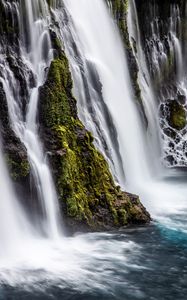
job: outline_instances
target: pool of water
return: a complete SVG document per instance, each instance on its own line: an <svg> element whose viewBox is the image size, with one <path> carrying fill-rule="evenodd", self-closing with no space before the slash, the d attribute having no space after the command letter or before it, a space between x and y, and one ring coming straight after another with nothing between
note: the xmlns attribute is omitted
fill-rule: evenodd
<svg viewBox="0 0 187 300"><path fill-rule="evenodd" d="M162 299L167 300L183 300L187 298L187 231L186 214L180 214L170 217L161 217L150 225L143 227L125 229L121 231L110 233L81 234L74 237L64 238L59 241L34 241L23 244L22 253L19 257L10 257L0 263L0 299L17 300L25 299L30 300L36 299L91 300L101 299L106 300L114 299L125 300L145 299L154 300Z"/></svg>

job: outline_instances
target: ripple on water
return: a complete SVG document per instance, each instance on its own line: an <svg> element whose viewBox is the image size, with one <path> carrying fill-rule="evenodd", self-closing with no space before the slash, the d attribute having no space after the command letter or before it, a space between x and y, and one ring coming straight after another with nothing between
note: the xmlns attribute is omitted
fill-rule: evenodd
<svg viewBox="0 0 187 300"><path fill-rule="evenodd" d="M38 299L63 299L86 300L99 299L108 300L113 299L122 300L149 299L156 300L160 299L169 300L184 300L187 292L187 256L185 214L168 217L163 217L149 226L138 228L132 228L114 233L103 233L78 235L74 237L64 238L56 241L42 240L37 239L28 241L19 250L20 255L18 256L18 250L15 251L15 256L4 258L0 262L0 299L11 299L16 300L25 299L29 300Z"/></svg>

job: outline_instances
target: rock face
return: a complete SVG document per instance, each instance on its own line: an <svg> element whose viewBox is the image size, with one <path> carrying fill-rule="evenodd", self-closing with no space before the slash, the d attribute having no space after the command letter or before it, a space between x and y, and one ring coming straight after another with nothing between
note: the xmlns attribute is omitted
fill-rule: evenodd
<svg viewBox="0 0 187 300"><path fill-rule="evenodd" d="M65 224L71 233L80 230L106 230L130 224L144 224L150 221L150 216L140 202L138 196L133 195L123 192L115 185L107 163L104 158L95 148L93 144L93 137L85 128L78 118L76 106L76 101L72 94L72 80L67 59L54 32L50 28L51 34L52 45L54 49L55 57L50 66L46 82L40 90L39 109L40 134L50 163L58 194L62 212L65 217ZM39 207L36 188L36 184L31 173L30 162L28 161L27 152L21 141L16 137L10 121L6 96L4 92L2 83L0 83L0 131L5 159L18 196L23 199L28 210L34 212L38 215ZM19 96L20 105L23 115L25 117L29 94L29 88L35 87L35 79L32 73L23 62L20 51L20 33L19 22L16 10L16 5L10 5L19 2L16 0L10 0L4 1L0 0L0 32L1 36L0 47L4 56L3 65L8 68L13 72ZM125 15L125 6L122 6L123 12ZM0 74L3 78L3 70ZM51 4L50 0L47 3ZM121 19L120 14L118 19Z"/></svg>
<svg viewBox="0 0 187 300"><path fill-rule="evenodd" d="M135 93L135 98L139 104L146 129L148 123L143 104L141 91L139 85L141 86L143 92L144 88L139 80L138 74L139 70L146 81L154 95L152 101L156 100L154 105L158 107L158 113L157 117L160 124L161 136L163 140L162 163L168 167L187 167L186 152L186 143L185 138L187 125L186 116L187 112L186 97L186 79L187 75L186 71L187 55L187 24L186 20L187 12L187 2L183 0L159 1L161 0L134 0L130 1L126 0L107 0L106 2L110 4L111 9L121 33L128 59L130 73ZM132 15L132 22L134 26L134 31L132 38L128 31L127 13L130 5ZM139 49L143 50L146 66L146 71L144 68L144 62L141 67L141 62L136 59L142 55Z"/></svg>
<svg viewBox="0 0 187 300"><path fill-rule="evenodd" d="M175 100L171 101L169 101L166 103L166 107L168 111L168 117L167 117L169 125L174 128L178 130L179 130L183 129L186 125L186 113L184 107Z"/></svg>
<svg viewBox="0 0 187 300"><path fill-rule="evenodd" d="M186 35L187 31L186 14L187 3L183 0L175 0L169 1L153 0L151 1L147 0L143 1L139 0L135 0L137 11L141 35L141 39L149 72L154 84L155 92L159 93L164 91L169 88L173 94L175 93L174 88L177 87L179 63L177 55L178 55L174 48L179 46L177 39L181 40L182 46L182 52L185 52L186 44ZM182 63L186 64L186 54L182 53L184 61Z"/></svg>
<svg viewBox="0 0 187 300"><path fill-rule="evenodd" d="M150 216L140 202L138 197L121 191L120 188L115 185L108 166L104 158L96 149L93 144L93 138L90 132L88 132L78 118L76 106L76 101L72 94L72 81L68 63L65 53L61 51L58 56L51 64L46 82L40 91L39 111L40 129L40 133L47 152L58 191L59 199L64 215L66 225L71 231L82 230L99 230L115 228L129 224L144 224L150 221Z"/></svg>

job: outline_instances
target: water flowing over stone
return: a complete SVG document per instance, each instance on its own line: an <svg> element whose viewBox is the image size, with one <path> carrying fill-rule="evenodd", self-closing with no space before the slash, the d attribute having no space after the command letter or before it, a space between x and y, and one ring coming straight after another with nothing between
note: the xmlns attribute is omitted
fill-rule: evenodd
<svg viewBox="0 0 187 300"><path fill-rule="evenodd" d="M186 57L187 53L185 33L186 29L185 19L186 17L186 3L178 3L177 1L168 5L161 4L157 1L151 3L147 1L144 6L145 10L139 9L139 1L135 1L134 7L138 6L138 14L136 11L136 18L135 22L139 28L139 34L141 31L142 50L144 53L144 60L146 63L149 76L151 80L149 86L152 87L155 96L157 109L159 110L159 120L163 144L162 145L162 151L163 163L169 167L185 167L187 162L186 159L186 88ZM178 117L182 122L175 123L175 116L172 110L176 110L176 115L178 112ZM142 13L146 15L146 22L142 22ZM147 22L151 25L150 30L146 26ZM136 38L138 48L141 43ZM173 100L177 101L180 105L175 105ZM131 7L134 2L132 0ZM158 103L160 103L158 108Z"/></svg>
<svg viewBox="0 0 187 300"><path fill-rule="evenodd" d="M180 172L169 171L162 165L161 158L164 152L164 147L160 132L158 109L158 105L156 99L156 93L152 85L152 78L147 65L146 57L143 52L135 3L132 1L130 7L130 12L128 24L130 33L137 44L137 49L136 58L140 69L138 79L142 92L142 99L144 108L148 122L148 129L146 130L142 120L138 107L133 99L133 95L130 85L130 81L126 59L122 43L118 34L116 26L113 21L107 10L104 2L95 0L88 4L83 0L76 4L70 0L64 1L65 6L65 10L59 11L58 6L54 8L53 12L57 22L61 24L60 31L56 29L65 44L66 51L70 61L75 85L74 93L78 100L79 112L81 118L86 125L93 133L97 137L96 142L97 146L103 151L108 159L112 171L118 182L124 187L139 194L143 200L145 205L154 213L163 211L163 206L171 211L184 206L185 200L185 194L186 188L181 182L180 185L169 182L169 177L175 176L180 177ZM103 109L109 113L114 129L112 131L117 133L111 147L111 134L109 125L103 117L98 119L102 103L104 103ZM91 91L92 95L97 95L98 87L100 91L100 98L91 97L94 101L87 101ZM87 85L85 78L90 78L89 71L93 74ZM177 10L173 9L172 12L177 19ZM100 135L104 138L104 142L107 147L103 147L103 140L100 139ZM136 23L133 28L133 20L130 18L134 18ZM175 46L173 49L177 56L175 39ZM93 14L93 10L97 16L96 20ZM176 32L173 28L173 35L176 36ZM177 202L175 201L176 197L181 199ZM156 35L156 29L154 29L153 35ZM164 197L164 204L161 203ZM172 28L177 27L172 24ZM102 127L102 136L100 129ZM129 128L128 132L125 128Z"/></svg>
<svg viewBox="0 0 187 300"><path fill-rule="evenodd" d="M58 205L56 192L46 158L43 152L41 143L38 134L37 114L38 100L38 93L40 86L44 83L46 75L46 70L49 66L53 56L48 26L49 28L50 17L46 1L37 1L12 2L9 9L13 10L14 6L16 7L17 20L19 21L19 53L15 52L15 56L18 55L25 71L23 75L25 80L25 86L20 87L17 79L12 71L4 53L3 45L1 46L2 52L2 62L1 67L5 69L0 78L6 95L11 126L16 135L25 146L27 150L29 160L32 167L33 176L37 190L43 216L43 220L39 226L44 233L51 236L58 236L59 232L58 209ZM23 109L22 88L27 90L25 109Z"/></svg>
<svg viewBox="0 0 187 300"><path fill-rule="evenodd" d="M140 162L137 156L133 154L138 147L140 156L144 150L143 142L140 141L143 137L141 129L142 125L137 111L135 105L131 99L132 92L130 88L130 81L126 62L122 44L116 27L106 9L105 4L101 1L94 1L87 6L86 1L82 0L76 5L71 1L65 1L66 8L73 20L74 24L67 26L73 30L68 34L65 28L62 35L67 47L67 51L70 58L74 79L75 77L75 92L78 99L80 99L80 108L86 110L83 117L81 112L80 116L94 134L97 123L104 133L104 138L105 142L108 146L110 153L109 158L111 169L114 163L116 174L120 184L124 186L124 177L123 170L127 170L126 175L129 179L133 172L133 176L137 176L141 169ZM95 81L89 83L91 86L85 89L82 77L87 75L88 69ZM77 63L73 47L70 47L73 39L77 49L81 52L81 68ZM98 99L91 97L92 102L86 103L89 90L97 96L97 90L99 84L100 94ZM137 137L136 141L137 145L135 146L128 142L131 135ZM99 117L103 109L106 115L110 116L110 124L107 118ZM92 8L96 11L99 21L96 21L92 12ZM82 94L78 93L79 87L77 83L81 83L82 87ZM119 118L120 113L124 114L124 118ZM130 130L128 131L122 130L127 126ZM122 154L125 158L122 165ZM100 148L107 154L104 147ZM131 154L133 159L127 159ZM140 161L144 166L144 160ZM127 166L130 161L131 167ZM100 140L97 133L97 140ZM92 110L91 114L88 108ZM92 41L89 36L93 37ZM57 10L57 18L59 17ZM140 169L136 168L140 165ZM136 173L132 171L136 169ZM64 16L61 16L62 21Z"/></svg>
<svg viewBox="0 0 187 300"><path fill-rule="evenodd" d="M93 297L99 293L110 299L119 289L122 297L126 300L126 290L139 300L147 297L144 291L137 288L140 280L148 281L153 269L148 258L146 267L142 266L142 260L145 260L144 229L140 229L143 240L140 247L136 242L127 240L127 235L120 232L116 234L92 234L64 237L62 233L57 195L48 163L48 154L44 153L38 126L38 104L40 89L45 83L49 66L56 54L52 47L51 34L55 32L68 57L74 83L74 93L76 97L80 119L95 138L95 145L105 156L115 179L123 188L140 195L143 202L155 218L160 221L156 234L158 240L162 231L166 234L168 254L170 250L168 241L173 235L186 242L186 223L177 220L187 208L186 196L187 192L185 172L178 168L186 166L186 125L177 124L179 128L173 128L167 113L171 105L181 109L183 118L186 110L186 68L184 62L187 57L186 44L183 40L182 17L179 5L171 4L165 28L158 20L158 8L155 1L148 1L147 10L151 13L146 15L151 25L147 33L146 28L140 24L141 12L137 9L140 1L130 1L127 22L130 39L130 45L138 67L138 81L141 91L141 100L147 122L145 127L139 103L136 103L129 74L125 50L117 25L112 16L112 1L96 0L18 0L0 0L4 13L9 16L9 24L0 24L7 33L7 41L2 33L0 44L0 105L9 114L7 119L0 115L2 126L2 143L0 153L0 241L3 245L0 250L0 281L13 287L21 286L48 294L48 287L52 285L55 292L61 289L66 292L68 288L79 296L91 292ZM36 197L37 209L29 212L26 208L27 199L22 199L17 196L9 176L7 166L12 162L6 156L6 151L3 139L7 127L10 134L10 140L16 141L16 149L21 149L21 158L28 159ZM130 268L137 273L135 288L132 293L130 278L124 282L123 278L128 278ZM150 236L154 236L150 225L146 250L149 254L155 253L150 246ZM164 215L177 213L176 220ZM169 268L175 278L176 268ZM185 254L179 264L182 270ZM134 230L130 228L128 240ZM169 155L173 157L172 161L167 159ZM10 28L15 28L16 34Z"/></svg>

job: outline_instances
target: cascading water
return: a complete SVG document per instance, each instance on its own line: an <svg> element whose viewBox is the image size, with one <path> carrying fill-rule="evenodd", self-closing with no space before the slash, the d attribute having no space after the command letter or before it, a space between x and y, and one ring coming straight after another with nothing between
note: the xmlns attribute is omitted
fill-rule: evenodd
<svg viewBox="0 0 187 300"><path fill-rule="evenodd" d="M150 76L147 68L145 56L142 47L140 31L139 25L137 20L138 19L135 2L136 1L132 0L129 6L127 19L129 36L132 49L137 64L139 69L138 74L138 81L139 85L140 85L143 105L146 117L148 121L147 128L147 145L151 154L151 162L154 166L154 172L153 176L159 173L162 167L160 158L162 154L161 146L161 142L160 129L158 117L156 112L157 110L156 99L152 85ZM134 49L134 40L136 43L136 49Z"/></svg>
<svg viewBox="0 0 187 300"><path fill-rule="evenodd" d="M169 183L162 178L165 176L165 171L161 164L160 153L160 138L155 131L155 127L158 129L157 109L153 99L148 99L147 92L149 88L149 97L154 97L146 81L146 74L138 74L146 96L144 100L145 110L149 124L147 133L144 128L139 112L133 100L125 56L120 38L114 23L106 10L104 2L98 0L92 1L92 3L86 4L86 0L82 0L77 4L70 0L64 1L68 16L65 20L69 19L65 26L60 26L63 40L66 46L67 54L70 60L76 87L75 94L80 101L79 105L86 111L85 117L80 116L94 134L95 119L90 117L90 113L87 108L86 98L88 87L84 88L84 83L82 79L83 74L87 74L90 64L94 68L97 80L102 84L100 88L104 102L112 118L112 122L116 128L117 134L117 142L119 145L119 156L115 154L109 161L112 169L112 165L111 160L114 163L116 175L122 187L127 189L140 195L145 204L153 214L156 212L162 212L164 207L171 211L175 211L176 207L184 207L186 189L183 184L179 185L173 182ZM105 132L110 132L104 119L99 118L99 128L104 128ZM64 20L64 15L57 10L53 12L58 22ZM100 111L93 100L93 103L89 103L95 114L100 116ZM125 170L125 178L122 174L121 169L116 162L116 155L123 163L123 170ZM111 145L110 137L106 133L105 137L107 145ZM146 72L145 63L141 67L142 72ZM144 55L139 44L140 53L139 58ZM77 58L77 53L77 48L81 58L81 62ZM97 86L92 85L92 91L97 90ZM78 87L82 86L80 94ZM176 197L180 200L176 202ZM96 13L97 19L94 18ZM129 128L128 132L125 128Z"/></svg>
<svg viewBox="0 0 187 300"><path fill-rule="evenodd" d="M141 118L138 107L133 99L125 54L116 24L110 15L104 0L69 0L49 1L53 6L51 20L46 1L1 1L10 7L13 20L16 13L21 34L18 47L23 68L27 95L26 109L22 104L21 89L6 57L3 44L0 48L0 78L7 100L10 120L13 130L26 147L44 217L42 223L35 227L35 231L40 231L40 235L35 236L18 203L8 177L1 153L0 154L0 190L3 196L0 202L0 243L8 243L4 251L18 242L11 236L20 237L19 250L7 255L6 259L0 258L0 299L11 298L14 294L16 299L70 299L116 299L120 300L151 299L174 299L168 297L168 289L179 300L186 298L186 254L180 242L186 247L186 226L182 219L177 216L165 219L166 227L153 226L122 232L106 234L87 234L74 237L53 239L59 236L58 208L54 186L37 131L37 109L38 93L46 78L46 70L53 57L49 32L49 25L54 27L58 35L63 40L71 66L75 86L74 92L78 100L79 116L96 138L95 144L106 156L116 179L123 187L138 193L146 205L154 213L164 211L167 215L171 211L176 212L176 208L186 208L186 194L185 177L179 177L179 172L175 171L171 180L171 170L165 170L159 159L162 152L162 141L156 131L159 127L157 116L158 109L156 104L154 91L140 40L140 31L135 3L131 1L130 11L128 23L130 35L136 40L137 48L136 58L139 65L139 83L142 90L143 103L148 123L147 132ZM41 238L41 231L47 235L47 239ZM175 50L180 54L179 48L175 42ZM162 64L166 59L162 53ZM173 11L177 17L179 10ZM21 228L26 228L24 236ZM159 289L164 285L162 293ZM179 279L178 274L184 277ZM8 218L10 222L6 227Z"/></svg>
<svg viewBox="0 0 187 300"><path fill-rule="evenodd" d="M130 87L130 82L123 47L116 27L106 9L104 1L95 0L87 6L86 1L82 0L77 4L70 0L64 2L67 9L73 20L76 31L74 42L81 53L82 62L81 66L84 72L92 65L102 86L101 89L104 102L112 118L112 122L116 128L119 144L120 160L123 159L123 167L126 171L126 178L128 183L133 178L139 180L142 176L142 169L144 174L147 179L149 171L145 160L138 158L144 156L144 139L143 130L140 118L136 109L136 105L131 101L132 95ZM80 69L79 64L76 69L76 62L73 51L71 47L71 40L68 46L68 38L65 27L65 36L63 40L67 46L67 50L72 66L73 74L76 79L76 82L80 82ZM124 186L124 176L121 176L121 168L117 163L115 167L119 182ZM99 127L110 133L110 128L107 128L108 124L103 119L99 119L100 123ZM87 111L84 121L89 125L91 118ZM100 111L93 100L94 112L100 116ZM105 138L109 139L106 144L111 145L110 137L106 133ZM136 137L133 143L129 142L132 136ZM116 159L115 156L111 158L115 165ZM93 8L97 16L97 20L92 12ZM94 134L93 129L95 125L93 123L90 127ZM94 93L97 87L91 86ZM68 35L72 38L75 31ZM79 100L79 95L77 92L76 96ZM129 128L129 131L124 130L124 128ZM82 99L86 95L82 93ZM140 155L137 155L137 148ZM72 28L68 23L68 28ZM85 110L88 109L84 105ZM86 103L86 98L83 102Z"/></svg>
<svg viewBox="0 0 187 300"><path fill-rule="evenodd" d="M88 130L90 130L95 138L95 143L98 148L105 156L109 162L115 178L121 185L124 180L124 170L118 144L116 128L113 122L111 114L103 98L102 91L102 86L97 69L95 65L94 57L85 57L84 49L73 23L71 22L69 14L66 16L68 12L64 10L64 6L61 1L53 4L53 12L56 22L60 24L60 33L58 28L56 28L57 35L62 39L63 43L66 47L71 64L73 78L74 80L74 85L75 95L79 98L78 107L79 115Z"/></svg>
<svg viewBox="0 0 187 300"><path fill-rule="evenodd" d="M0 189L1 196L0 207L1 216L0 221L0 236L1 246L0 253L1 259L5 257L16 253L17 247L18 243L20 245L21 241L25 238L30 230L30 227L26 220L26 216L24 215L24 211L22 210L14 193L9 176L4 163L2 151L0 151L0 182L1 180ZM6 223L9 219L8 224Z"/></svg>
<svg viewBox="0 0 187 300"><path fill-rule="evenodd" d="M100 235L88 235L71 238L64 238L52 239L59 236L56 197L50 173L39 140L37 130L37 110L38 90L45 80L45 72L52 58L51 44L48 29L50 19L45 1L32 1L28 2L13 2L14 8L21 33L19 44L19 61L21 58L24 75L27 100L26 105L26 110L22 104L21 89L6 57L3 44L1 48L2 52L1 69L5 70L1 74L0 80L6 97L11 125L15 133L25 146L27 150L29 160L32 167L33 175L45 217L43 222L33 226L35 230L31 230L27 222L21 222L24 214L16 208L16 213L11 210L16 207L11 204L7 203L5 207L2 207L4 215L7 218L6 210L12 217L12 225L8 228L17 237L17 222L22 224L20 226L25 228L29 227L27 234L21 240L18 251L14 250L12 256L7 255L5 260L0 258L0 286L3 295L3 286L8 284L11 287L19 286L20 290L24 285L24 289L35 289L46 293L48 286L57 286L61 289L64 290L71 286L73 291L80 291L85 292L92 290L103 292L108 284L109 276L108 270L111 268L115 270L118 261L122 261L124 251L128 253L132 249L136 249L135 243L126 241L119 241L118 245L119 251L113 263L110 259L115 251L116 242L111 235L106 234ZM113 28L113 23L108 14L106 7L102 4L100 18L104 15L108 31ZM108 293L112 295L114 287L122 285L118 281L113 279L112 288L108 288ZM114 127L109 111L106 112L106 121ZM39 235L34 233L39 231L44 231L49 238L45 239ZM2 166L2 172L8 188L6 173ZM116 140L116 132L112 129L114 135L109 144ZM94 269L90 271L90 264L95 265ZM116 159L120 168L120 158L116 157ZM117 31L114 26L113 39ZM116 153L119 152L118 145L116 145ZM9 188L9 197L12 198L11 191ZM13 7L8 3L10 11ZM120 43L119 35L116 40ZM7 235L6 229L2 234ZM97 2L95 8L95 4L93 9L97 9ZM2 224L5 229L7 224ZM125 266L128 262L124 260ZM10 238L13 244L14 239ZM103 107L107 106L103 102ZM109 137L110 129L107 133ZM13 53L17 58L16 53Z"/></svg>
<svg viewBox="0 0 187 300"><path fill-rule="evenodd" d="M139 17L137 11L134 19L134 28L138 25L139 36L138 41L135 36L139 53L144 51L144 62L147 62L146 78L152 78L149 81L149 85L154 92L154 98L157 99L156 104L157 108L159 102L161 103L159 110L160 124L162 139L162 149L163 163L169 167L182 167L186 166L186 132L185 119L183 124L177 124L178 128L173 127L168 117L171 103L176 103L176 100L186 110L185 104L186 102L186 58L185 25L183 22L186 16L186 3L181 11L178 3L172 3L168 5L168 14L163 18L161 8L156 1L151 4L149 3L147 7L149 17L148 18L151 25L151 30L149 30L141 24L139 29ZM143 50L140 40L140 38L144 41ZM142 61L138 59L138 65ZM129 19L130 28L132 23ZM132 37L136 35L131 32ZM140 32L143 32L142 36L140 37ZM134 2L131 2L131 8ZM145 71L139 73L145 74ZM185 112L182 116L185 118ZM136 5L134 5L135 11L136 9Z"/></svg>
<svg viewBox="0 0 187 300"><path fill-rule="evenodd" d="M36 185L41 203L43 215L45 216L43 224L40 224L45 234L56 237L59 235L58 204L55 190L49 168L46 161L38 135L37 116L38 91L41 85L43 85L45 78L46 68L49 66L53 56L48 28L49 19L50 19L47 5L45 1L27 1L17 5L17 11L21 35L20 44L21 57L24 64L27 67L26 72L32 72L34 79L34 87L30 87L29 77L25 74L29 100L27 106L26 116L24 116L20 106L21 100L21 91L17 86L17 81L14 74L10 69L8 64L5 59L2 66L6 70L0 80L3 84L4 90L6 95L11 123L13 129L18 137L25 146L27 150L28 156L33 172ZM27 24L23 21L27 19Z"/></svg>

